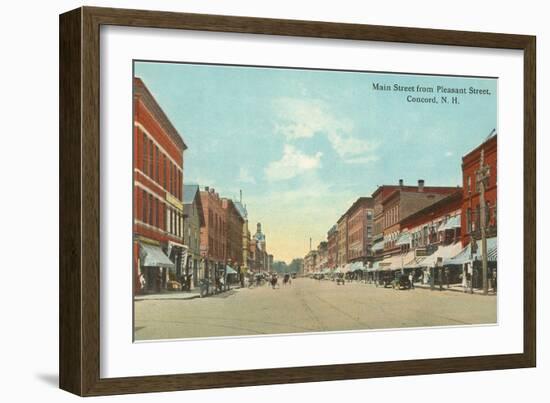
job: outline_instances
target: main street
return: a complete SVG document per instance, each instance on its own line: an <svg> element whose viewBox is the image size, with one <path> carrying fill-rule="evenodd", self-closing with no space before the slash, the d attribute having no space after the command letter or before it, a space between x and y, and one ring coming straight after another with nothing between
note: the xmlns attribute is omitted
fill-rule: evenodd
<svg viewBox="0 0 550 403"><path fill-rule="evenodd" d="M135 340L147 340L179 338L271 334L347 330L478 324L495 323L497 307L495 296L474 295L448 291L432 291L427 289L397 290L359 283L347 283L341 287L332 281L297 278L288 286L273 290L270 286L232 290L218 295L195 299L156 299L135 301Z"/></svg>

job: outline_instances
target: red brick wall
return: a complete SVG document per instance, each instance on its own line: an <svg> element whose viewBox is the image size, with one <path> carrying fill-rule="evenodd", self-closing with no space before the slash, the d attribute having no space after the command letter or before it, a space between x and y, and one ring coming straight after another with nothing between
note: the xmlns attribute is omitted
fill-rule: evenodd
<svg viewBox="0 0 550 403"><path fill-rule="evenodd" d="M226 221L225 213L222 206L222 201L218 194L211 190L200 191L201 203L203 207L203 212L205 220L205 226L201 228L201 253L204 251L209 259L219 262L225 261L225 257L226 243L225 239Z"/></svg>
<svg viewBox="0 0 550 403"><path fill-rule="evenodd" d="M335 231L328 236L328 267L333 268L337 266L338 241L337 232Z"/></svg>
<svg viewBox="0 0 550 403"><path fill-rule="evenodd" d="M136 168L154 180L163 188L171 193L181 201L183 193L183 149L177 145L161 127L144 105L137 97L135 103L134 151L134 168ZM151 143L153 146L153 172L151 172L151 156L150 151ZM144 142L144 131L138 126L142 126L148 134L146 134L146 145ZM172 186L170 186L170 178L172 178ZM174 173L171 176L171 168ZM166 178L165 175L165 164L166 166ZM167 156L172 157L171 161ZM175 164L171 163L174 159ZM147 151L147 155L143 154Z"/></svg>
<svg viewBox="0 0 550 403"><path fill-rule="evenodd" d="M401 222L401 230L408 230L430 222L436 218L452 214L461 209L462 203L462 193L460 189L456 194L456 196L451 196L432 205L418 212L418 213L405 218Z"/></svg>
<svg viewBox="0 0 550 403"><path fill-rule="evenodd" d="M227 259L231 259L233 265L243 266L242 245L243 238L242 233L243 225L244 221L233 204L230 199L222 199L222 206L224 210L226 223L227 223L226 236L227 253L226 255Z"/></svg>
<svg viewBox="0 0 550 403"><path fill-rule="evenodd" d="M178 173L173 178L173 195L181 201L183 189L183 177L181 169L183 165L183 147L175 143L163 129L139 97L134 97L134 121L133 144L134 212L134 222L133 226L135 234L160 242L171 240L178 243L182 243L182 238L175 234L167 233L166 218L167 209L173 209L174 213L178 215L179 224L182 228L181 219L183 212L176 209L166 201L169 185L164 176L164 160L168 161L162 150L163 148L176 163ZM148 144L153 144L153 171L151 172L149 145L145 156L144 133ZM146 215L143 214L144 200L144 191L148 200L153 199L153 207L151 210L147 205ZM149 218L152 212L153 219Z"/></svg>
<svg viewBox="0 0 550 403"><path fill-rule="evenodd" d="M489 216L488 227L496 227L497 185L497 136L495 135L465 156L463 158L462 168L463 174L463 182L464 196L462 206L462 215L461 219L462 231L462 242L464 246L470 242L470 238L468 228L468 217L467 210L471 208L473 221L476 222L476 208L480 203L480 195L475 185L476 179L476 172L479 168L480 162L481 149L484 149L484 154L485 164L490 167L489 181L485 193L485 199L489 204ZM470 186L467 179L470 178Z"/></svg>

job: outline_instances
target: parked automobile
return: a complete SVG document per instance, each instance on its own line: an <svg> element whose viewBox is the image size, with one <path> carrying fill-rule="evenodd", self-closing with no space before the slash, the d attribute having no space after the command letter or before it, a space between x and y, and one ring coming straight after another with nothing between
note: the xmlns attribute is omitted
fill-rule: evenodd
<svg viewBox="0 0 550 403"><path fill-rule="evenodd" d="M411 287L411 283L407 275L404 274L400 272L396 272L394 278L392 282L392 287L395 289L410 289Z"/></svg>
<svg viewBox="0 0 550 403"><path fill-rule="evenodd" d="M392 283L394 279L394 273L390 270L386 270L378 273L378 279L376 285L376 286L380 286L378 285L384 286L384 288L388 287L392 287Z"/></svg>

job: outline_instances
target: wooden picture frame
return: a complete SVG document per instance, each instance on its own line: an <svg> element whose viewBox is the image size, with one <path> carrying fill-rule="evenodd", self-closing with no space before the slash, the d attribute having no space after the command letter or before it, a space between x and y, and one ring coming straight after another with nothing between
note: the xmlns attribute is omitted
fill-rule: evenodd
<svg viewBox="0 0 550 403"><path fill-rule="evenodd" d="M83 7L60 15L60 304L60 388L78 395L86 396L306 382L532 367L536 365L536 143L535 137L536 89L536 42L534 36L319 22L134 10ZM522 50L524 63L524 134L524 242L523 295L524 301L523 354L512 354L333 365L116 378L100 378L99 252L100 244L100 174L99 119L100 29L102 25L179 29L234 33L243 33L392 42Z"/></svg>

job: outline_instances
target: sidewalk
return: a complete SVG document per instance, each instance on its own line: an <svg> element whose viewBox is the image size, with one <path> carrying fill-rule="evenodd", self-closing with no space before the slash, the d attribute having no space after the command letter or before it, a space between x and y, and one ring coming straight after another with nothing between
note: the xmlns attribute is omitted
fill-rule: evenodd
<svg viewBox="0 0 550 403"><path fill-rule="evenodd" d="M159 293L137 295L134 297L134 301L149 300L185 300L189 299L200 298L200 289L197 288L191 291L167 291Z"/></svg>
<svg viewBox="0 0 550 403"><path fill-rule="evenodd" d="M151 300L188 300L198 298L200 298L200 287L196 287L196 288L190 291L164 291L160 293L138 295L134 296L134 301ZM222 292L215 294L209 294L207 297L214 295L219 295L232 290L240 289L240 286L233 286L230 290L226 290Z"/></svg>
<svg viewBox="0 0 550 403"><path fill-rule="evenodd" d="M466 289L460 284L453 284L448 289L446 285L444 285L441 291L448 291L464 293L470 294L470 289ZM431 288L430 284L423 284L415 283L414 286L416 288L425 289L429 289ZM482 289L474 289L472 293L479 295L484 295ZM440 291L439 285L435 285L434 291ZM496 295L495 291L489 290L489 295Z"/></svg>

